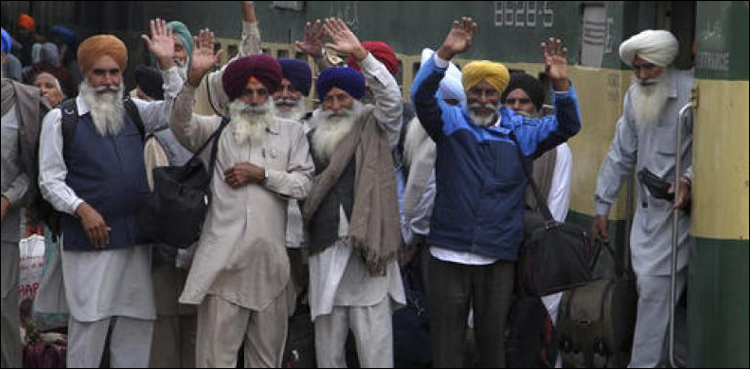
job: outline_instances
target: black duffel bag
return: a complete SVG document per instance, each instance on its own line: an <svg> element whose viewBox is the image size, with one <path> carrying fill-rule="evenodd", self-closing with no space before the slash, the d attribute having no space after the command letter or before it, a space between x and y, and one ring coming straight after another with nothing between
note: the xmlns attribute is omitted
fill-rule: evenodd
<svg viewBox="0 0 750 369"><path fill-rule="evenodd" d="M180 248L188 248L199 239L211 197L210 182L214 170L218 147L218 138L230 120L225 118L219 127L199 149L189 161L183 166L176 166L158 167L153 169L153 175L154 187L146 205L139 218L139 226L144 235L152 242ZM217 142L212 147L208 172L199 156L211 142Z"/></svg>
<svg viewBox="0 0 750 369"><path fill-rule="evenodd" d="M536 296L544 296L584 285L593 280L590 271L591 250L590 242L585 231L573 225L556 222L551 218L532 211L527 211L524 217L525 227L525 235L517 265L519 282L521 286L523 293ZM549 211L544 204L542 213Z"/></svg>
<svg viewBox="0 0 750 369"><path fill-rule="evenodd" d="M593 280L590 270L591 262L591 244L586 232L578 227L573 225L557 222L552 216L545 197L541 192L533 179L530 160L523 155L515 135L510 136L516 144L523 168L536 199L538 210L527 210L524 216L524 239L517 264L517 275L522 294L537 296L544 296L584 285Z"/></svg>

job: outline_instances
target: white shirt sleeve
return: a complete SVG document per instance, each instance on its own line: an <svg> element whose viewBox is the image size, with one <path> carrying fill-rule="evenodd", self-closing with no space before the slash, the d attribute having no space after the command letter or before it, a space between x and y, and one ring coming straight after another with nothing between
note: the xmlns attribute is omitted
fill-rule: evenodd
<svg viewBox="0 0 750 369"><path fill-rule="evenodd" d="M66 183L67 169L63 156L62 117L62 113L60 109L54 109L45 116L42 126L40 137L39 162L40 167L39 178L39 184L41 193L44 199L48 201L57 211L63 212L75 216L75 212L78 206L83 202Z"/></svg>
<svg viewBox="0 0 750 369"><path fill-rule="evenodd" d="M401 92L395 79L383 64L379 61L370 52L367 57L360 63L362 71L375 98L375 107L374 116L381 125L381 128L387 132L391 147L395 147L398 143L402 124L402 118L403 104L401 98Z"/></svg>
<svg viewBox="0 0 750 369"><path fill-rule="evenodd" d="M182 89L184 82L180 77L176 67L173 67L168 70L162 72L164 82L163 86L164 92L164 101L158 101L148 102L138 99L132 99L138 109L146 131L150 133L169 126L169 117L171 113L175 99L178 94Z"/></svg>
<svg viewBox="0 0 750 369"><path fill-rule="evenodd" d="M548 195L548 206L554 219L559 222L564 222L568 213L570 201L570 195L572 168L572 156L570 148L565 142L556 148L556 158L555 167L551 184L550 191Z"/></svg>

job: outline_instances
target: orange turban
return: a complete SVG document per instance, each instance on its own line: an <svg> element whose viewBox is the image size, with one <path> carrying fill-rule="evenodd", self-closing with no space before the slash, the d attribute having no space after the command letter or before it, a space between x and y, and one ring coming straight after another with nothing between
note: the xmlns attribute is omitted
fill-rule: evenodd
<svg viewBox="0 0 750 369"><path fill-rule="evenodd" d="M81 43L77 52L77 57L81 72L84 76L90 70L100 57L107 55L114 59L118 64L122 73L126 69L128 60L128 53L125 44L115 36L111 35L97 35L88 38Z"/></svg>
<svg viewBox="0 0 750 369"><path fill-rule="evenodd" d="M17 24L20 28L24 29L29 32L34 31L35 27L35 22L34 18L29 15L25 13L24 13L19 16L17 20Z"/></svg>

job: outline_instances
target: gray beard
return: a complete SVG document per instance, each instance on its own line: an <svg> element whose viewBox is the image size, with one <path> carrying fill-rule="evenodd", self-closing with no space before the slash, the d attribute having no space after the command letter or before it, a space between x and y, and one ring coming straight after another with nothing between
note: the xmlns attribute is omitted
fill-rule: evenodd
<svg viewBox="0 0 750 369"><path fill-rule="evenodd" d="M318 110L314 112L312 125L316 128L312 138L313 150L319 160L326 164L328 163L340 143L349 133L354 126L356 120L360 117L363 105L360 101L355 101L353 107L345 112L344 115L333 117L331 111Z"/></svg>
<svg viewBox="0 0 750 369"><path fill-rule="evenodd" d="M668 99L666 87L662 81L658 81L654 84L645 86L636 81L634 81L635 86L631 91L632 114L637 126L642 127L650 127L658 125L662 112Z"/></svg>
<svg viewBox="0 0 750 369"><path fill-rule="evenodd" d="M480 127L487 128L493 126L497 122L498 118L498 111L499 107L488 103L483 106L479 103L474 103L469 106L469 115L471 120L473 124ZM492 109L495 113L487 115L479 115L474 112L474 109L480 108L482 107Z"/></svg>
<svg viewBox="0 0 750 369"><path fill-rule="evenodd" d="M103 137L108 135L113 136L117 135L122 130L124 123L123 88L122 83L117 90L104 93L99 92L108 89L103 87L96 88L92 87L86 79L80 84L80 95L89 107L92 121L98 133Z"/></svg>
<svg viewBox="0 0 750 369"><path fill-rule="evenodd" d="M307 102L305 97L301 97L300 99L295 102L294 106L288 107L285 103L288 102L284 99L280 99L279 101L275 101L277 115L282 118L289 119L298 122L302 120L307 113Z"/></svg>
<svg viewBox="0 0 750 369"><path fill-rule="evenodd" d="M229 106L231 121L233 128L235 141L239 144L250 143L251 145L258 146L262 145L265 132L275 118L275 110L273 101L270 97L265 104L254 107L246 104L239 99L232 102Z"/></svg>

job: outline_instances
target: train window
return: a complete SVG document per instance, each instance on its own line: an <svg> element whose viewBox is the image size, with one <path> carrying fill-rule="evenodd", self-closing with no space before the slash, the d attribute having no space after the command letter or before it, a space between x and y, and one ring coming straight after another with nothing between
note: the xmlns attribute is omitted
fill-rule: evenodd
<svg viewBox="0 0 750 369"><path fill-rule="evenodd" d="M277 58L288 58L289 56L289 51L285 49L280 49L279 51L278 49L278 54Z"/></svg>
<svg viewBox="0 0 750 369"><path fill-rule="evenodd" d="M580 39L581 43L579 61L581 65L598 68L602 66L603 59L607 34L607 23L605 7L602 5L584 5L583 9L582 24L581 30L582 34Z"/></svg>

